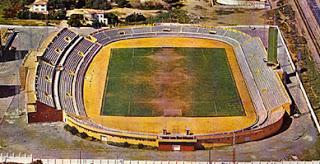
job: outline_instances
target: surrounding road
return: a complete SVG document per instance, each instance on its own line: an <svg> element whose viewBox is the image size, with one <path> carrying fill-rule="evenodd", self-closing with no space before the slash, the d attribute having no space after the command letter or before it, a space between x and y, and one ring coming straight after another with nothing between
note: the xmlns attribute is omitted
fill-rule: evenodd
<svg viewBox="0 0 320 164"><path fill-rule="evenodd" d="M320 28L309 6L308 5L306 0L294 0L295 3L292 3L293 8L296 10L296 18L298 22L298 23L303 30L304 31L306 31L304 36L305 36L308 42L308 46L311 52L312 57L315 62L318 69L320 69Z"/></svg>

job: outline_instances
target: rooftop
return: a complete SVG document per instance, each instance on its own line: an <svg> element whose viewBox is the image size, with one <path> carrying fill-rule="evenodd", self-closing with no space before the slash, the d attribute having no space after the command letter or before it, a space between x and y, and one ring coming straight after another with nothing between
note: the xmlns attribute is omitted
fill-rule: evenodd
<svg viewBox="0 0 320 164"><path fill-rule="evenodd" d="M34 0L36 1L32 4L37 5L47 5L48 1L49 0Z"/></svg>

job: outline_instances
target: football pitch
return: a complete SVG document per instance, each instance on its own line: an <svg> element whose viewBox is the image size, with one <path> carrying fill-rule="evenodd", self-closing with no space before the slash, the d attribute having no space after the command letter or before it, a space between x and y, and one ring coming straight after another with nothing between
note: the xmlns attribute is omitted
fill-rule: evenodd
<svg viewBox="0 0 320 164"><path fill-rule="evenodd" d="M154 117L158 116L185 117L201 117L224 116L240 116L245 114L241 102L228 62L225 49L221 48L113 48L111 52L101 111L101 115L114 116L123 116Z"/></svg>

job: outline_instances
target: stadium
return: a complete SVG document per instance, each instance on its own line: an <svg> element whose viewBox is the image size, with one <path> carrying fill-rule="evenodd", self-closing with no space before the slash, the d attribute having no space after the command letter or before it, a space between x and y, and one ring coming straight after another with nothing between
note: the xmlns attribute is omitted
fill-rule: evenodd
<svg viewBox="0 0 320 164"><path fill-rule="evenodd" d="M266 50L260 38L251 36L241 31L227 27L209 27L175 24L158 24L151 26L141 26L99 30L87 36L82 36L67 28L62 29L58 32L51 35L42 45L43 51L36 53L28 59L34 61L35 65L27 71L28 122L48 122L63 121L70 126L74 127L80 132L109 144L121 144L142 145L156 148L160 150L180 150L187 151L208 148L218 145L228 145L259 140L276 134L282 126L285 114L290 114L291 100L281 80L282 75L274 70L268 63Z"/></svg>

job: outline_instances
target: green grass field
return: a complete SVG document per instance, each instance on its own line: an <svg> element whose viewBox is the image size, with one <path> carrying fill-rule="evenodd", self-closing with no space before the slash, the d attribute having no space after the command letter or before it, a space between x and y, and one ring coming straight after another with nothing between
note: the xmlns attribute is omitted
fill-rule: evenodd
<svg viewBox="0 0 320 164"><path fill-rule="evenodd" d="M102 115L119 116L182 116L193 117L216 116L235 116L244 115L241 102L228 62L226 54L224 49L214 48L122 48L118 49L112 49L109 64L102 108Z"/></svg>
<svg viewBox="0 0 320 164"><path fill-rule="evenodd" d="M268 41L268 61L273 63L277 63L277 46L278 32L277 28L271 27L269 28Z"/></svg>

